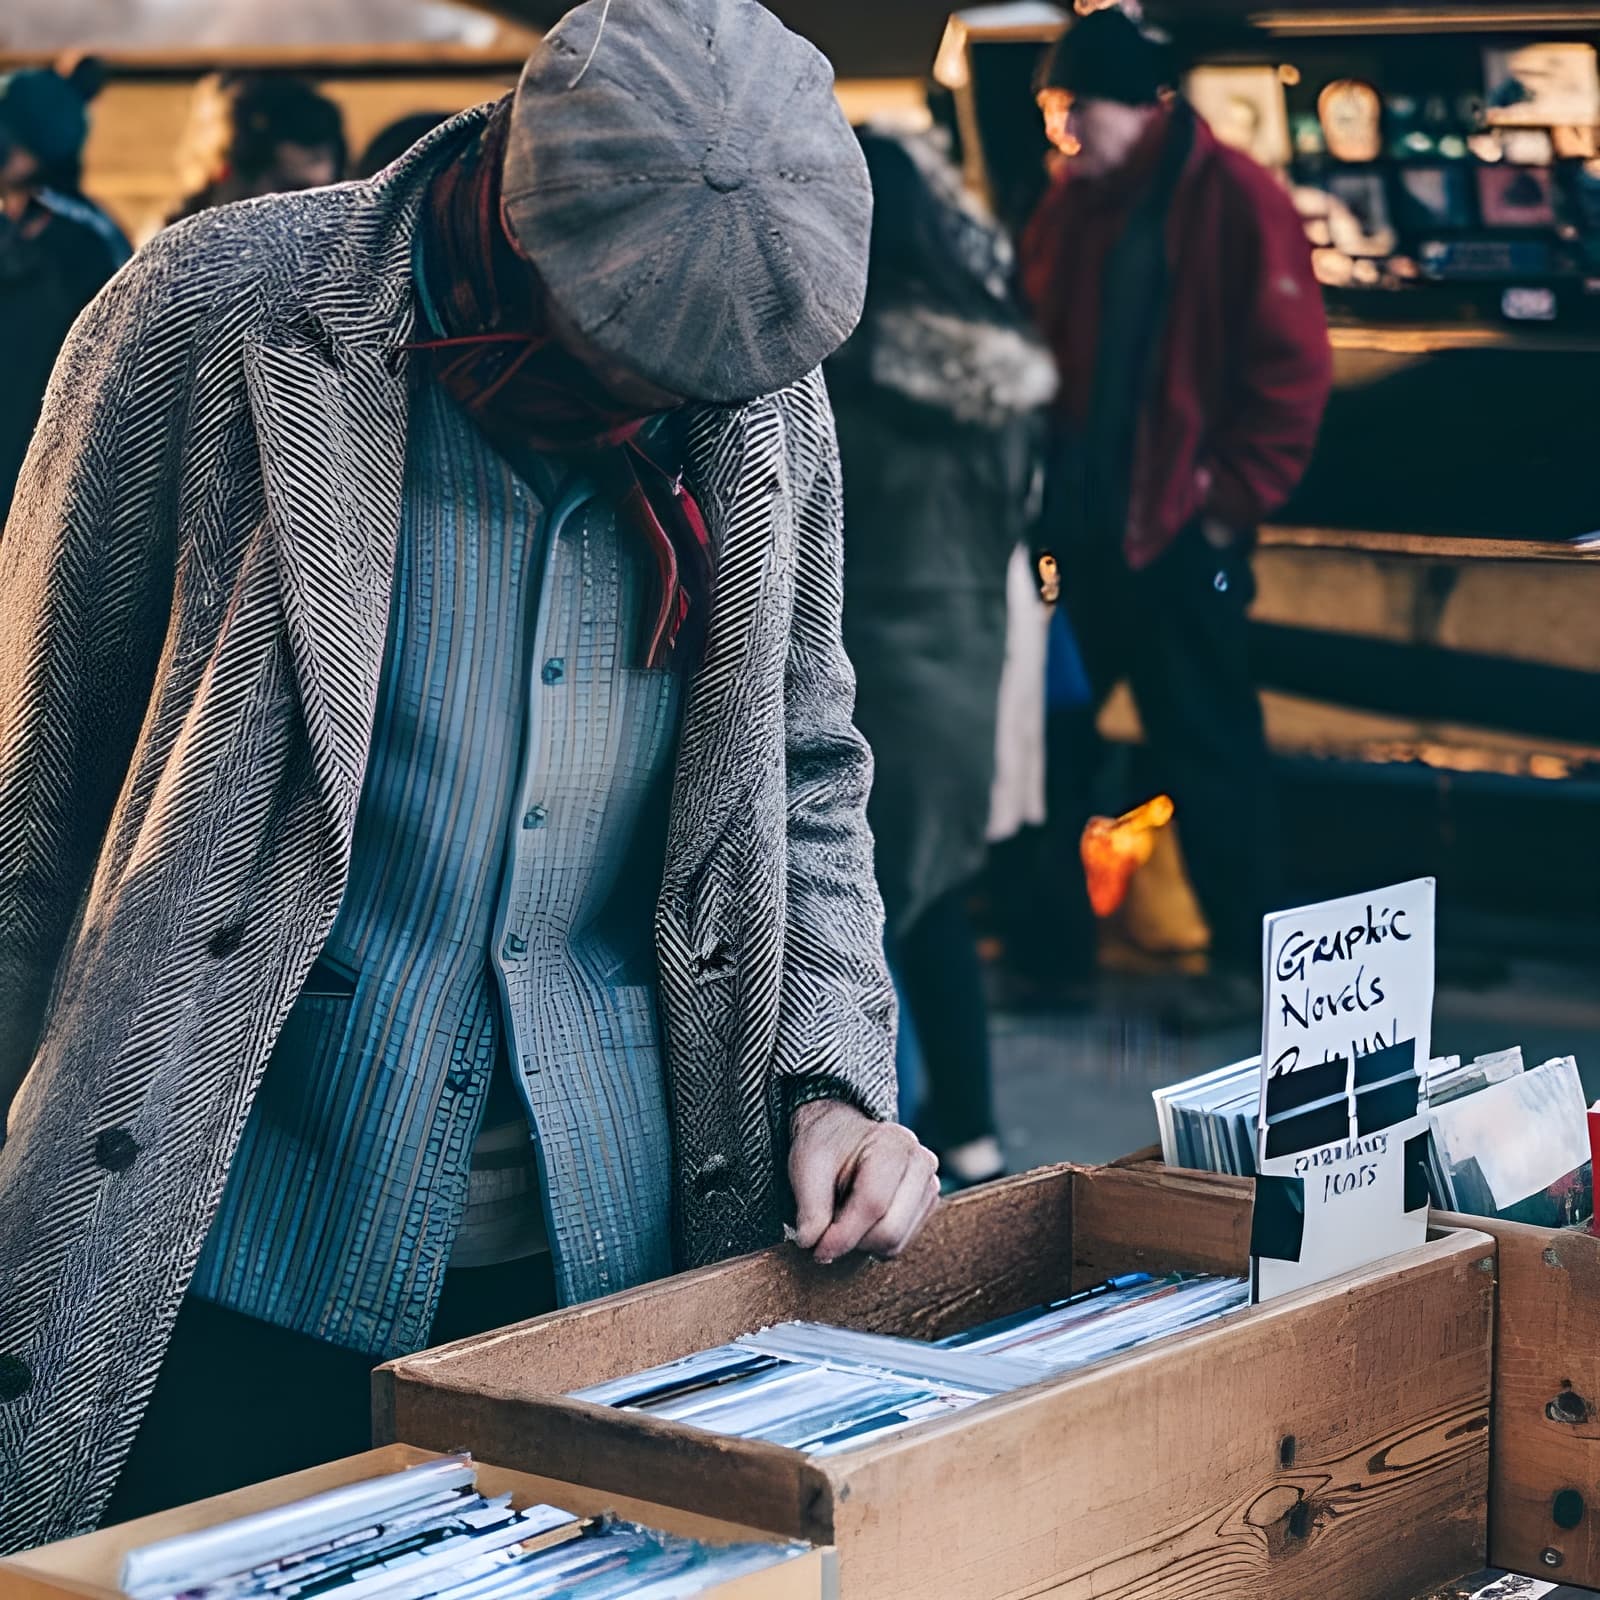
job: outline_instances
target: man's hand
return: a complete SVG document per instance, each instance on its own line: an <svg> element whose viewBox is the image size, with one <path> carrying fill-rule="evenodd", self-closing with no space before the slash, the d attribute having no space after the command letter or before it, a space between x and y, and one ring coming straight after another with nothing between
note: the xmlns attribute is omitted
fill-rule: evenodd
<svg viewBox="0 0 1600 1600"><path fill-rule="evenodd" d="M797 1206L797 1242L824 1266L855 1249L883 1258L897 1257L914 1238L938 1202L937 1159L902 1125L875 1122L847 1103L821 1099L801 1106L793 1117L789 1175Z"/></svg>

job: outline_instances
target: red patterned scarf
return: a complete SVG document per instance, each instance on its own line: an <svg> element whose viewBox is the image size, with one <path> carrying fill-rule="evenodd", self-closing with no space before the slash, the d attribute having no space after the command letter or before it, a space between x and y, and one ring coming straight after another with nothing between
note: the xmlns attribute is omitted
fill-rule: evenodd
<svg viewBox="0 0 1600 1600"><path fill-rule="evenodd" d="M424 210L423 292L445 334L407 347L430 360L434 376L496 446L514 462L522 451L582 457L616 506L617 516L644 538L657 566L659 585L645 664L653 668L697 659L709 608L711 569L708 529L699 507L683 486L681 474L662 466L640 440L652 415L617 399L553 336L538 276L511 246L500 208L500 175L509 126L511 98L499 103L484 128L431 181Z"/></svg>

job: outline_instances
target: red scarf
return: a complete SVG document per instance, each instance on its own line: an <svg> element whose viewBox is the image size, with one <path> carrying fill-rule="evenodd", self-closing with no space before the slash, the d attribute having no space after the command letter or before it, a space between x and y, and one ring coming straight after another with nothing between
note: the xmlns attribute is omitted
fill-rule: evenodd
<svg viewBox="0 0 1600 1600"><path fill-rule="evenodd" d="M645 664L652 668L696 657L704 634L711 584L710 540L704 517L681 477L656 462L639 441L652 415L617 399L553 336L538 276L511 246L500 207L500 175L509 126L511 99L502 100L476 138L432 178L424 209L423 287L447 335L408 346L430 359L435 377L494 444L514 462L521 451L582 456L616 506L617 516L644 537L657 566L659 586Z"/></svg>

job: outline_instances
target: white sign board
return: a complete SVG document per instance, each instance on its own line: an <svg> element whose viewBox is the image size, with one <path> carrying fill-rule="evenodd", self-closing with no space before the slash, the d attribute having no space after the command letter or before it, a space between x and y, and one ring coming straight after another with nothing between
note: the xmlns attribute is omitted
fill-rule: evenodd
<svg viewBox="0 0 1600 1600"><path fill-rule="evenodd" d="M1294 1225L1265 1238L1258 1220L1255 1278L1258 1299L1287 1293L1424 1242L1427 1220L1425 1196L1419 1204L1414 1171L1408 1187L1407 1143L1426 1136L1427 1122L1419 1107L1430 1050L1434 985L1435 883L1423 879L1369 895L1353 896L1271 916L1265 921L1262 1079L1258 1134L1258 1217L1278 1211Z"/></svg>

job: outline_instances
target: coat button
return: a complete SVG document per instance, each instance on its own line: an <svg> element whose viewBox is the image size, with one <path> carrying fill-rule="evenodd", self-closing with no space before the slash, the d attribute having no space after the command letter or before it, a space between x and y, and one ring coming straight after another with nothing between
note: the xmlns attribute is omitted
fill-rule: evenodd
<svg viewBox="0 0 1600 1600"><path fill-rule="evenodd" d="M237 952L243 944L245 930L243 922L235 922L218 929L209 941L208 948L211 955L219 959L227 958Z"/></svg>
<svg viewBox="0 0 1600 1600"><path fill-rule="evenodd" d="M694 956L694 974L699 980L729 972L733 962L732 951L726 942L718 940Z"/></svg>
<svg viewBox="0 0 1600 1600"><path fill-rule="evenodd" d="M542 680L545 685L554 685L564 680L565 666L564 658L552 657L544 662L541 673Z"/></svg>
<svg viewBox="0 0 1600 1600"><path fill-rule="evenodd" d="M546 824L548 814L545 807L536 804L526 812L522 821L523 830L532 830L541 828Z"/></svg>
<svg viewBox="0 0 1600 1600"><path fill-rule="evenodd" d="M523 956L528 951L528 941L521 936L511 935L506 939L503 949L503 954L507 960Z"/></svg>
<svg viewBox="0 0 1600 1600"><path fill-rule="evenodd" d="M696 1195L703 1200L707 1200L718 1194L730 1193L733 1188L733 1166L726 1155L717 1154L710 1157L695 1176L693 1185Z"/></svg>
<svg viewBox="0 0 1600 1600"><path fill-rule="evenodd" d="M132 1166L140 1152L140 1146L127 1128L118 1127L103 1131L96 1139L94 1150L95 1158L99 1165L114 1173L124 1172Z"/></svg>
<svg viewBox="0 0 1600 1600"><path fill-rule="evenodd" d="M0 1402L9 1402L19 1398L31 1389L33 1382L33 1372L28 1363L14 1354L0 1354Z"/></svg>

